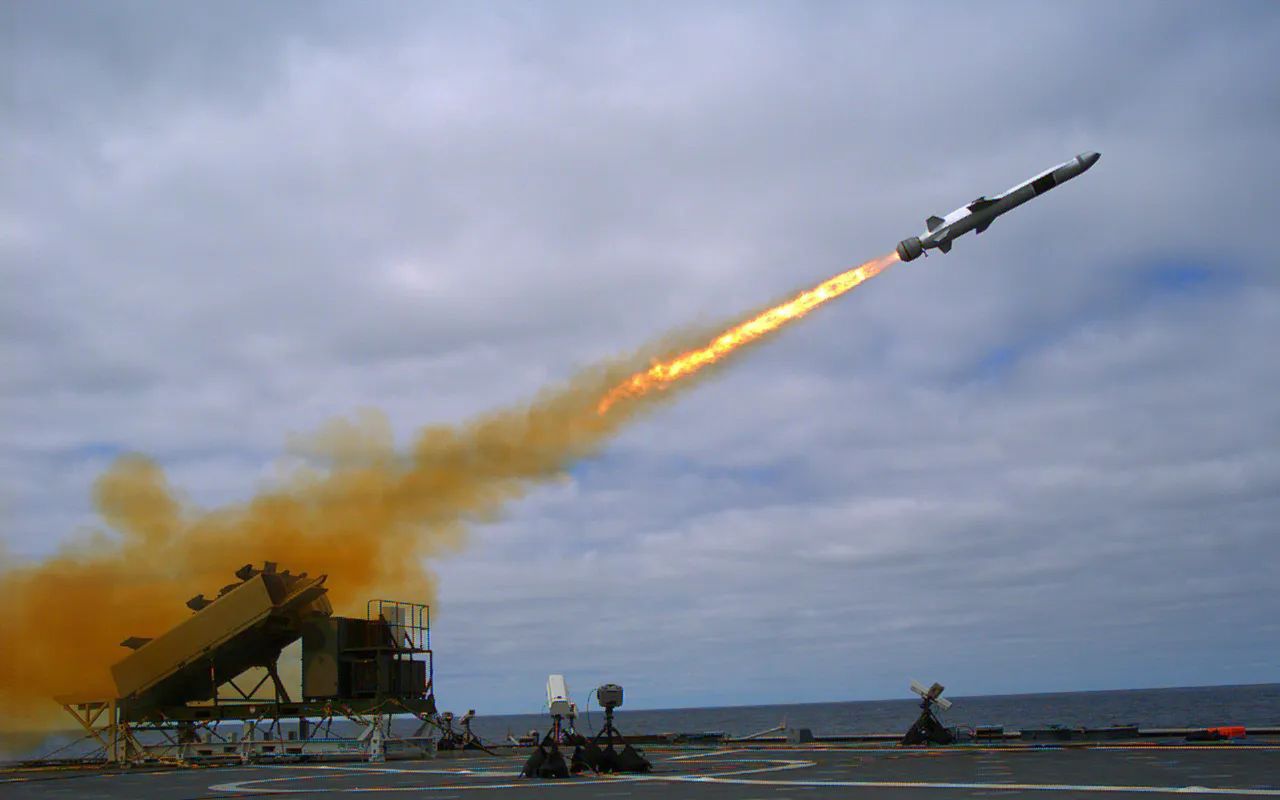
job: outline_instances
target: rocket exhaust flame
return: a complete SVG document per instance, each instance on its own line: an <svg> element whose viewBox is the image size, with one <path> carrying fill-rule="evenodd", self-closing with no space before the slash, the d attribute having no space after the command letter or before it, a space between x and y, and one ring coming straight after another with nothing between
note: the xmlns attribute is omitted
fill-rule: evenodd
<svg viewBox="0 0 1280 800"><path fill-rule="evenodd" d="M634 374L608 392L597 405L597 412L605 415L618 401L638 397L654 391L663 391L674 382L691 375L742 347L787 324L803 317L815 308L849 291L900 260L896 252L867 262L837 275L727 330L702 347L685 351L674 357L653 363L648 369Z"/></svg>
<svg viewBox="0 0 1280 800"><path fill-rule="evenodd" d="M462 425L423 428L407 453L396 447L388 421L378 413L336 422L293 448L307 454L310 466L290 474L244 503L204 510L182 499L158 465L136 454L120 458L95 482L94 498L100 517L116 533L76 537L39 563L0 560L0 642L10 643L0 660L0 703L7 709L0 730L27 730L54 722L61 713L50 697L74 692L104 699L116 696L107 669L128 652L119 645L128 636L158 636L189 614L183 602L197 593L216 592L240 565L271 560L298 571L330 574L329 595L339 613L358 613L367 597L381 595L433 602L435 583L429 560L462 547L468 523L496 518L506 504L539 483L557 478L574 462L597 451L626 424L672 394L681 380L846 292L898 261L892 253L836 276L733 327L701 347L688 333L669 350L681 353L644 369L639 356L588 367L563 385L546 390L530 403L486 414Z"/></svg>

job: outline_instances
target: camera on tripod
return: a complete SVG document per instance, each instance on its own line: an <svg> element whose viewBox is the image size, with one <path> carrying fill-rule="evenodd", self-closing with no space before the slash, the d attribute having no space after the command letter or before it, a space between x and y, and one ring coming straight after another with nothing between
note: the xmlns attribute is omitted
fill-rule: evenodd
<svg viewBox="0 0 1280 800"><path fill-rule="evenodd" d="M602 684L595 691L595 696L605 715L604 726L591 740L578 733L573 725L578 712L571 698L563 675L550 675L547 684L547 707L552 719L552 727L536 747L520 773L524 777L561 778L588 770L597 773L634 773L649 772L652 767L642 753L627 743L614 724L614 711L624 703L623 687L613 683ZM572 744L574 748L569 764L559 750L561 744Z"/></svg>

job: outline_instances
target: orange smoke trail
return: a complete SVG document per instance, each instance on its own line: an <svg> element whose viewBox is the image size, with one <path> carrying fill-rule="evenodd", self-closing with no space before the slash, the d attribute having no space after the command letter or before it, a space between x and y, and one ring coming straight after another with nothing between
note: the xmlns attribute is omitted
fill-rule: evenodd
<svg viewBox="0 0 1280 800"><path fill-rule="evenodd" d="M729 329L704 346L683 352L669 359L653 363L648 369L634 374L608 392L598 403L597 412L604 415L619 400L641 396L656 390L663 391L674 382L691 375L731 353L788 323L802 318L815 308L846 293L898 261L897 253L891 253L841 273Z"/></svg>
<svg viewBox="0 0 1280 800"><path fill-rule="evenodd" d="M407 454L396 448L388 421L376 413L334 424L301 443L313 467L292 473L243 504L203 510L183 500L157 465L140 455L122 457L95 483L94 498L101 518L114 532L75 538L48 559L31 563L0 563L0 641L9 644L0 658L0 732L49 725L62 714L50 698L63 693L90 694L101 700L115 695L107 668L128 653L119 644L126 636L157 636L190 614L182 603L196 593L215 594L240 565L271 560L290 570L330 574L329 593L339 613L362 613L364 599L374 595L432 602L436 583L428 562L463 546L468 523L496 518L506 504L538 483L556 478L577 460L595 453L626 424L672 394L676 382L855 287L897 261L888 255L841 274L724 332L709 344L691 349L696 340L684 333L668 350L682 353L638 372L642 358L627 358L590 367L525 404L487 414L458 426L430 426L421 431Z"/></svg>
<svg viewBox="0 0 1280 800"><path fill-rule="evenodd" d="M129 652L119 645L127 636L157 636L191 614L183 603L198 592L213 597L241 565L269 560L295 572L330 575L329 595L338 613L363 615L365 599L377 596L433 603L436 585L430 562L463 547L468 524L498 518L504 506L539 483L554 479L577 460L594 453L633 417L629 413L602 417L593 411L600 395L639 365L634 358L589 368L528 402L455 426L431 426L421 430L407 453L396 446L389 422L377 411L330 424L318 434L293 443L309 466L290 472L245 503L205 510L183 500L157 464L139 454L122 457L94 483L94 501L102 521L113 530L74 538L48 559L26 563L0 562L0 707L0 733L69 723L51 698L66 694L106 699L116 694L108 669Z"/></svg>

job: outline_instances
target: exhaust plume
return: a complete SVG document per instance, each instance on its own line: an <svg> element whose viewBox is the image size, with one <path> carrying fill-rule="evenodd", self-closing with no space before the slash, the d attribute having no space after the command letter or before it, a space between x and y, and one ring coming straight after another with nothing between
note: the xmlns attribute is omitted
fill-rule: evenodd
<svg viewBox="0 0 1280 800"><path fill-rule="evenodd" d="M663 391L675 382L694 374L728 355L787 324L803 317L815 308L849 291L900 260L894 252L839 274L730 328L705 345L653 363L648 369L634 374L608 392L597 405L598 414L606 414L619 400L642 396L654 391Z"/></svg>
<svg viewBox="0 0 1280 800"><path fill-rule="evenodd" d="M94 484L94 502L103 520L117 535L99 532L68 544L42 563L9 565L0 570L0 627L0 701L6 709L0 730L22 730L61 718L50 698L65 694L102 700L115 695L108 668L128 653L119 643L129 636L158 636L188 615L183 601L198 593L215 593L243 564L274 560L287 570L330 574L329 595L338 613L359 614L371 595L433 602L435 579L424 561L461 548L467 524L496 518L506 503L596 451L630 420L692 381L701 370L870 278L897 260L890 255L850 270L728 329L699 348L691 333L667 340L666 356L639 370L639 356L586 369L563 386L543 392L529 404L484 415L462 426L432 426L421 430L408 453L397 451L388 421L377 411L335 422L294 446L309 453L312 463L243 504L209 510L196 508L177 495L159 466L140 454L121 457Z"/></svg>

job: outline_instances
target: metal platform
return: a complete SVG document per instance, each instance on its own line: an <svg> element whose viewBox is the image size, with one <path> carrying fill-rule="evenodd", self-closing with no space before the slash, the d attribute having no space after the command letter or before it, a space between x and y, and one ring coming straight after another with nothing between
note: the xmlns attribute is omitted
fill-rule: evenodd
<svg viewBox="0 0 1280 800"><path fill-rule="evenodd" d="M493 798L507 796L626 797L638 800L850 797L927 798L1008 796L1109 797L1195 796L1280 797L1280 740L1263 740L1197 746L1148 742L1111 746L1008 746L919 749L871 746L647 748L656 770L648 775L574 777L553 782L516 778L527 752L515 749L497 756L451 752L430 760L382 764L312 764L280 759L278 763L202 768L113 771L40 770L0 772L0 796L20 800L91 796L101 798L214 798L285 794L310 797L381 792L436 798Z"/></svg>

